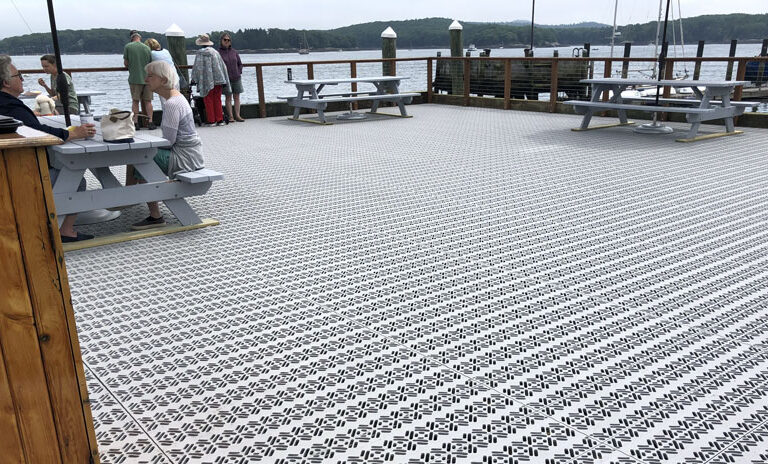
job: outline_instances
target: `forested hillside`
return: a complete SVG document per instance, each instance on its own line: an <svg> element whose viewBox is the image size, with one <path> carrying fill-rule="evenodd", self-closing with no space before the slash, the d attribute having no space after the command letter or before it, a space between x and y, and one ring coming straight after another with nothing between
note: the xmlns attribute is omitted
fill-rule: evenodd
<svg viewBox="0 0 768 464"><path fill-rule="evenodd" d="M234 47L243 50L293 50L304 46L304 35L311 49L333 49L380 48L380 34L389 25L398 33L398 47L403 48L447 48L449 42L448 27L453 20L445 18L426 18L413 20L372 22L327 30L267 29L257 28L240 30L232 32ZM754 15L733 14L703 16L683 19L686 43L704 40L710 43L723 43L733 39L750 40L768 38L768 14ZM59 41L63 53L121 53L124 45L128 40L129 29L92 29L88 30L59 30ZM464 44L474 43L479 47L520 46L528 44L530 39L530 26L517 23L488 23L466 22L464 26ZM534 40L536 46L581 44L585 42L604 44L610 40L611 28L594 23L535 27ZM50 33L36 33L0 40L0 52L14 55L48 53L52 51ZM622 40L643 44L655 40L656 22L633 24L619 27ZM143 38L155 37L165 46L163 33L142 31ZM187 49L194 49L194 38L187 38ZM212 30L211 37L216 42L221 32Z"/></svg>

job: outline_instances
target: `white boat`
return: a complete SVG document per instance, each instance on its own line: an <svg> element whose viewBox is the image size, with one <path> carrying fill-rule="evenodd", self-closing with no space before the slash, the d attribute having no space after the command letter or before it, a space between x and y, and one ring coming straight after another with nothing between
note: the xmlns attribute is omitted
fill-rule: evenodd
<svg viewBox="0 0 768 464"><path fill-rule="evenodd" d="M477 51L475 44L470 44L468 48L467 47L467 51Z"/></svg>

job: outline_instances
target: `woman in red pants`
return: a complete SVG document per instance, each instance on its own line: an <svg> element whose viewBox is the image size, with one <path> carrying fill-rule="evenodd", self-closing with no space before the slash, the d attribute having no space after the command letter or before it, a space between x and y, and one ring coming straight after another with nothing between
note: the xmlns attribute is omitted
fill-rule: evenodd
<svg viewBox="0 0 768 464"><path fill-rule="evenodd" d="M191 75L191 81L196 84L200 95L204 97L204 102L206 113L207 126L224 125L221 97L223 86L231 93L230 83L226 66L220 55L213 47L213 43L207 34L201 34L195 42L201 48L197 51Z"/></svg>

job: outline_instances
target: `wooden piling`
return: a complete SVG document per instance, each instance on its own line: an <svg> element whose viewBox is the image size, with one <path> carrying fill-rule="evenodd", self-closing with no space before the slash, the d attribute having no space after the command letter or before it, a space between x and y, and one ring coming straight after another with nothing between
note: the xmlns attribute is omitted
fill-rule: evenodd
<svg viewBox="0 0 768 464"><path fill-rule="evenodd" d="M506 59L504 62L504 96L503 94L504 102L504 109L508 111L511 107L511 59Z"/></svg>
<svg viewBox="0 0 768 464"><path fill-rule="evenodd" d="M765 61L761 61L758 65L758 70L757 79L756 83L758 87L762 86L763 82L763 77L766 65ZM762 57L768 56L768 39L763 39L760 55Z"/></svg>
<svg viewBox="0 0 768 464"><path fill-rule="evenodd" d="M463 77L464 87L463 91L464 99L464 106L469 106L470 102L470 80L471 76L470 65L470 59L463 59Z"/></svg>
<svg viewBox="0 0 768 464"><path fill-rule="evenodd" d="M382 44L382 59L395 59L397 54L396 49L396 41L397 35L391 27L387 27L381 34ZM395 61L382 61L382 71L384 76L395 76Z"/></svg>
<svg viewBox="0 0 768 464"><path fill-rule="evenodd" d="M187 69L182 67L188 65L186 50L186 43L183 30L180 29L176 24L172 24L165 32L166 37L168 44L168 50L175 64L180 67L181 74L183 75L187 83L189 83L189 74Z"/></svg>
<svg viewBox="0 0 768 464"><path fill-rule="evenodd" d="M697 60L694 67L693 80L699 80L702 62ZM699 40L697 48L696 57L699 58L703 57L703 54L705 42L704 40Z"/></svg>
<svg viewBox="0 0 768 464"><path fill-rule="evenodd" d="M454 21L449 27L450 43L451 57L462 57L463 53L463 40L462 35L463 27L458 21ZM451 60L451 67L452 95L459 95L463 93L463 67L460 60Z"/></svg>
<svg viewBox="0 0 768 464"><path fill-rule="evenodd" d="M350 77L352 78L356 78L357 76L356 62L352 61L354 62L350 62ZM353 92L357 92L358 86L356 82L352 82L354 83L351 83L351 91ZM359 109L358 102L352 102L353 110L355 110Z"/></svg>
<svg viewBox="0 0 768 464"><path fill-rule="evenodd" d="M254 67L256 68L257 82L257 89L259 101L259 117L264 118L266 117L266 107L264 87L263 76L263 68L261 64L258 64Z"/></svg>
<svg viewBox="0 0 768 464"><path fill-rule="evenodd" d="M621 78L625 79L628 77L629 61L625 60L622 63ZM631 52L632 42L625 42L624 47L623 58L630 58Z"/></svg>
<svg viewBox="0 0 768 464"><path fill-rule="evenodd" d="M726 80L728 81L732 80L732 77L734 62L733 60L728 62L727 66L726 75ZM730 44L729 57L733 58L735 55L738 41L735 39L733 39Z"/></svg>
<svg viewBox="0 0 768 464"><path fill-rule="evenodd" d="M553 59L551 69L551 76L550 97L549 112L553 114L556 110L557 105L558 85L558 67L559 61Z"/></svg>
<svg viewBox="0 0 768 464"><path fill-rule="evenodd" d="M433 97L433 59L428 57L427 62L427 103L432 103Z"/></svg>

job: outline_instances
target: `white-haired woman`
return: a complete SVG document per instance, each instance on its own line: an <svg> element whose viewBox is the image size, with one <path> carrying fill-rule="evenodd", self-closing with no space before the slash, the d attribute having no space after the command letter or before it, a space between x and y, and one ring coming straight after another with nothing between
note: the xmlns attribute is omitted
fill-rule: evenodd
<svg viewBox="0 0 768 464"><path fill-rule="evenodd" d="M170 142L170 146L165 149L159 149L154 159L160 168L172 179L179 173L198 170L204 167L202 144L195 127L193 114L188 102L182 94L175 88L178 83L178 76L173 66L164 61L155 61L145 66L146 76L145 82L150 89L166 100L163 110L161 128L163 137ZM138 230L165 226L165 221L161 213L157 201L148 203L150 216L143 220L132 225L133 230ZM144 180L137 175L140 181Z"/></svg>

